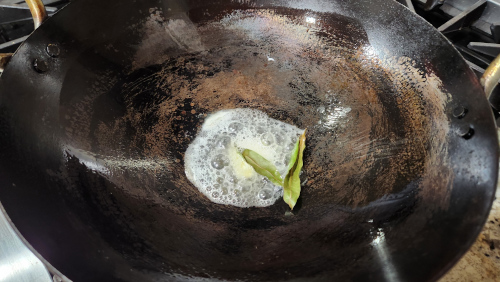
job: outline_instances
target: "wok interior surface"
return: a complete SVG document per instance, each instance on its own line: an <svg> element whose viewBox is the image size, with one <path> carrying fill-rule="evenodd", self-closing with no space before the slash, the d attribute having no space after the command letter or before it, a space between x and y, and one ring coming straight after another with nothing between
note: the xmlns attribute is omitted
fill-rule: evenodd
<svg viewBox="0 0 500 282"><path fill-rule="evenodd" d="M105 5L117 13L114 20L136 18L117 28L105 26L90 38L76 27L56 35L59 27L83 3L75 2L47 23L31 40L33 45L56 39L67 50L57 63L57 71L46 76L56 77L45 100L40 93L27 93L22 106L11 92L2 95L1 129L10 134L2 160L11 160L11 170L31 169L31 177L16 180L4 161L0 163L21 192L2 192L1 200L21 232L44 257L70 279L110 279L120 281L162 281L200 279L257 281L306 280L413 280L436 279L471 244L487 214L496 177L496 163L491 160L497 149L483 146L496 142L491 118L483 110L486 102L476 98L469 102L475 130L471 139L456 138L451 111L461 97L451 95L463 82L462 93L482 94L470 71L457 75L443 66L455 53L444 54L438 63L415 47L405 55L390 49L371 35L377 20L360 17L365 10L340 5L330 12L314 7L290 7L230 2L210 5L195 2L145 1L126 8L111 1ZM298 205L290 216L287 205L280 200L267 208L242 208L211 203L184 175L183 154L208 115L221 109L256 108L273 118L308 130L302 190ZM43 225L55 228L53 232L42 231L13 206L23 200L46 214ZM456 156L457 148L473 146L479 171L471 167L475 157ZM41 193L45 203L32 204L29 199ZM58 248L71 248L75 253L62 255ZM24 150L21 158L12 157L16 151Z"/></svg>

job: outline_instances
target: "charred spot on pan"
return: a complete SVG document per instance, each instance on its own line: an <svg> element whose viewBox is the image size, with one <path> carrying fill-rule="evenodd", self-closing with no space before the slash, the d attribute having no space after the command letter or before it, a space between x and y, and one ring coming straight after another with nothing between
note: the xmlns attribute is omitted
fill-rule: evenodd
<svg viewBox="0 0 500 282"><path fill-rule="evenodd" d="M142 112L153 104L158 104L170 98L172 94L170 88L167 88L163 91L159 92L157 88L158 83L162 81L159 73L162 69L163 66L155 65L146 68L140 69L125 77L121 83L117 84L117 96L120 95L120 99L130 108L130 107Z"/></svg>
<svg viewBox="0 0 500 282"><path fill-rule="evenodd" d="M231 10L230 6L226 5L222 5L212 4L212 5L201 7L202 8L189 9L188 14L190 20L194 23L201 25L205 24L212 21L217 21L229 13Z"/></svg>
<svg viewBox="0 0 500 282"><path fill-rule="evenodd" d="M118 101L120 100L116 98L118 96L115 94L120 92L112 88L108 95L102 95L95 99L93 106L94 111L93 112L94 117L93 122L94 121L91 125L91 130L96 130L98 123L97 121L109 124L113 122L118 118L122 117L126 112L126 106Z"/></svg>
<svg viewBox="0 0 500 282"><path fill-rule="evenodd" d="M278 217L264 217L262 218L254 219L250 218L245 220L239 220L236 226L245 230L264 230L274 228L280 226L286 225L288 223Z"/></svg>
<svg viewBox="0 0 500 282"><path fill-rule="evenodd" d="M231 232L227 232L229 233L227 237L223 237L215 241L211 242L210 247L215 249L223 254L232 255L240 254L241 253L242 245L243 241L242 243L241 237L239 233L239 231L235 231Z"/></svg>
<svg viewBox="0 0 500 282"><path fill-rule="evenodd" d="M288 83L289 86L294 97L297 97L297 103L303 106L308 105L314 106L319 104L321 100L317 96L317 86L313 82L307 81L302 77L296 77L293 81Z"/></svg>
<svg viewBox="0 0 500 282"><path fill-rule="evenodd" d="M317 48L305 47L306 48L302 48L301 53L299 54L301 57L305 57L311 60L311 61L319 66L323 63L328 62L329 58L323 53L323 50Z"/></svg>
<svg viewBox="0 0 500 282"><path fill-rule="evenodd" d="M275 109L272 111L267 113L271 118L283 121L287 122L286 121L290 119L291 119L293 115L288 112L287 110L283 109ZM292 123L295 124L297 123Z"/></svg>
<svg viewBox="0 0 500 282"><path fill-rule="evenodd" d="M191 106L192 102L192 98L188 98L181 101L182 106L178 107L173 114L175 116L182 116L181 119L173 119L171 126L173 130L173 134L176 135L182 132L186 136L195 136L198 129L199 124L203 123L204 118L199 116L207 112L202 108L196 108L196 111L194 106ZM190 140L184 140L178 143L183 144L182 147L186 146Z"/></svg>

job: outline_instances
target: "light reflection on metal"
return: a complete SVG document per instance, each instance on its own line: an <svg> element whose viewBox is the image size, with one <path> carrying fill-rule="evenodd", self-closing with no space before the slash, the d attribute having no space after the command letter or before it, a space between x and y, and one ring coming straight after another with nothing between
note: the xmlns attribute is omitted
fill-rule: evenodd
<svg viewBox="0 0 500 282"><path fill-rule="evenodd" d="M397 274L396 270L389 255L387 251L387 247L386 243L385 234L382 229L383 228L378 228L377 236L372 240L371 245L375 250L378 257L378 260L385 277L385 281L393 282L400 281Z"/></svg>
<svg viewBox="0 0 500 282"><path fill-rule="evenodd" d="M159 168L171 165L174 161L165 158L151 159L131 159L108 156L104 156L101 158L90 152L75 148L70 145L66 145L63 149L63 154L67 157L76 157L81 164L94 171L99 172L109 177L112 176L112 171L116 169L141 169L155 171Z"/></svg>
<svg viewBox="0 0 500 282"><path fill-rule="evenodd" d="M18 236L16 232L12 227L10 221L7 217L4 208L0 205L0 281L5 282L28 282L32 281L47 282L53 281L44 265L28 248Z"/></svg>
<svg viewBox="0 0 500 282"><path fill-rule="evenodd" d="M322 126L327 128L334 129L341 121L347 117L348 113L352 112L350 107L340 107L342 106L329 107L326 109L322 106L318 107L318 112L322 113L326 113L326 115L322 119L318 121L318 124L322 124Z"/></svg>
<svg viewBox="0 0 500 282"><path fill-rule="evenodd" d="M377 58L378 54L377 56L376 50L373 47L369 45L366 45L362 47L363 56L367 58L368 59L372 59Z"/></svg>
<svg viewBox="0 0 500 282"><path fill-rule="evenodd" d="M316 20L315 18L311 17L306 17L306 22L308 23L315 24Z"/></svg>
<svg viewBox="0 0 500 282"><path fill-rule="evenodd" d="M340 119L346 117L347 115L351 110L351 108L337 107L333 107L329 114L328 115L326 123L325 121L325 126L332 126L338 123Z"/></svg>
<svg viewBox="0 0 500 282"><path fill-rule="evenodd" d="M93 156L93 155L86 151L75 148L71 146L67 146L63 151L66 157L74 157L78 158L79 162L86 166L88 168L97 172L103 173L103 174L107 175L111 174L108 168L104 165L104 161L97 158Z"/></svg>

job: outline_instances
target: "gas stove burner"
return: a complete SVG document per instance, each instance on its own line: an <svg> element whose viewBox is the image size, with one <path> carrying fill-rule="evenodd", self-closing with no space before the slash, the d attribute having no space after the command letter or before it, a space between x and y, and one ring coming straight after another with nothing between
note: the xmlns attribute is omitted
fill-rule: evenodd
<svg viewBox="0 0 500 282"><path fill-rule="evenodd" d="M34 29L32 17L28 7L24 1L16 0L0 0L0 53L13 53ZM58 10L70 2L68 0L43 0L48 15L51 16Z"/></svg>
<svg viewBox="0 0 500 282"><path fill-rule="evenodd" d="M426 20L447 37L464 57L470 66L480 78L484 71L492 61L500 52L500 0L482 0L478 1L474 0L413 0L415 1L397 0L399 2L415 12Z"/></svg>

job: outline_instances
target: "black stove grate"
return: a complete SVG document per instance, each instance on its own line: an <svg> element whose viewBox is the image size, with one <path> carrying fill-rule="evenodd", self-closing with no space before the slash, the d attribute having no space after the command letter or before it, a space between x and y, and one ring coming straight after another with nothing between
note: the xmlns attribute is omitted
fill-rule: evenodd
<svg viewBox="0 0 500 282"><path fill-rule="evenodd" d="M15 51L28 35L32 33L34 29L31 14L24 1L20 0L0 0L0 53L11 53ZM53 14L58 10L66 5L71 1L67 0L45 0L42 2L46 5L46 9L49 16Z"/></svg>
<svg viewBox="0 0 500 282"><path fill-rule="evenodd" d="M497 55L500 54L500 22L496 22L490 23L489 33L478 28L473 24L482 18L488 5L494 5L486 0L472 1L471 5L456 15L451 15L440 7L447 2L443 0L427 0L426 2L418 1L413 1L413 5L407 8L412 9L419 15L441 32L449 39L468 62L472 69L480 76ZM406 5L407 0L398 0L401 4Z"/></svg>

